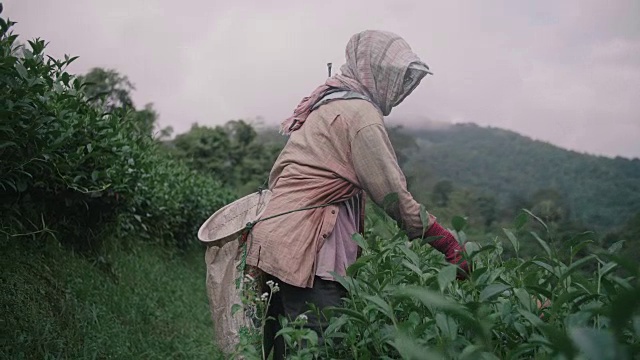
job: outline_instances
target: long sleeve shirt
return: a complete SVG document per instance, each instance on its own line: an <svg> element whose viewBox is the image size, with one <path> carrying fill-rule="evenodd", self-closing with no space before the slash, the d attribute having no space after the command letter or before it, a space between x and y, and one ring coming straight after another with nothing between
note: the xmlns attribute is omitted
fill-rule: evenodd
<svg viewBox="0 0 640 360"><path fill-rule="evenodd" d="M312 287L317 270L319 253L324 243L334 230L339 210L339 203L347 200L365 190L375 203L382 205L386 196L393 193L397 194L397 201L385 208L388 214L395 219L411 238L420 237L424 229L420 216L420 206L408 191L405 177L399 166L384 125L382 114L369 101L353 99L349 100L336 100L320 107L310 114L304 126L292 133L287 143L276 161L270 175L269 187L273 194L262 218L288 213L257 223L250 234L247 263L260 269L294 286ZM289 211L326 204L331 205L300 211ZM430 217L428 226L435 222L435 217Z"/></svg>

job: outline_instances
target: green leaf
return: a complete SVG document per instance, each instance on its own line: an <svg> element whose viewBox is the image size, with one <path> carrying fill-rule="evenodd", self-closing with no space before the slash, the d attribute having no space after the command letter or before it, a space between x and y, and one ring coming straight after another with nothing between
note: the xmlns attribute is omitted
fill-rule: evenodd
<svg viewBox="0 0 640 360"><path fill-rule="evenodd" d="M524 212L533 218L544 227L547 232L549 232L549 229L545 222L542 220L537 216L530 211L526 209L523 209Z"/></svg>
<svg viewBox="0 0 640 360"><path fill-rule="evenodd" d="M23 65L23 64L19 62L15 62L15 67L20 76L24 79L26 79L28 78L28 74L27 70Z"/></svg>
<svg viewBox="0 0 640 360"><path fill-rule="evenodd" d="M559 278L558 282L560 283L564 280L580 267L582 265L592 260L597 257L594 255L589 255L572 263Z"/></svg>
<svg viewBox="0 0 640 360"><path fill-rule="evenodd" d="M441 292L446 289L448 285L456 279L456 276L458 267L455 265L447 265L440 270L438 274L437 279Z"/></svg>
<svg viewBox="0 0 640 360"><path fill-rule="evenodd" d="M406 246L400 246L399 248L412 263L418 266L420 265L420 260L417 254Z"/></svg>
<svg viewBox="0 0 640 360"><path fill-rule="evenodd" d="M349 276L354 276L361 268L365 266L372 260L376 258L376 255L372 254L369 255L361 256L358 260L348 267L346 273Z"/></svg>
<svg viewBox="0 0 640 360"><path fill-rule="evenodd" d="M352 239L364 250L366 250L368 249L368 245L365 240L363 236L359 233L355 233L352 235Z"/></svg>
<svg viewBox="0 0 640 360"><path fill-rule="evenodd" d="M583 290L573 290L575 291L570 291L563 293L554 300L551 306L554 313L558 313L561 309L563 305L567 303L570 304L575 300L581 297L589 296L589 293ZM597 298L598 294L593 294L594 298Z"/></svg>
<svg viewBox="0 0 640 360"><path fill-rule="evenodd" d="M530 311L534 310L533 309L534 303L532 296L525 290L527 289L520 288L516 288L515 290L514 288L514 293L525 310Z"/></svg>
<svg viewBox="0 0 640 360"><path fill-rule="evenodd" d="M86 145L86 150L87 148L88 153L91 153L93 149L93 147L91 143L90 143Z"/></svg>
<svg viewBox="0 0 640 360"><path fill-rule="evenodd" d="M408 297L419 301L429 308L435 308L440 310L457 318L478 334L480 334L487 342L490 335L487 332L485 327L468 311L457 303L446 298L440 294L425 288L411 286L399 288L393 292L395 296Z"/></svg>
<svg viewBox="0 0 640 360"><path fill-rule="evenodd" d="M514 227L516 230L520 230L527 222L528 218L527 214L524 212L520 212L516 217L514 221Z"/></svg>
<svg viewBox="0 0 640 360"><path fill-rule="evenodd" d="M398 288L394 293L395 295L400 296L413 298L428 306L431 306L452 312L459 313L464 311L460 305L453 301L446 298L440 294L425 288L413 286Z"/></svg>
<svg viewBox="0 0 640 360"><path fill-rule="evenodd" d="M327 307L323 310L330 314L340 314L345 315L349 317L349 321L356 321L368 326L369 322L368 319L360 312L352 310L347 308L339 307Z"/></svg>
<svg viewBox="0 0 640 360"><path fill-rule="evenodd" d="M527 311L520 309L517 311L527 320L532 323L535 327L539 327L543 325L544 325L544 323L539 317L528 311Z"/></svg>
<svg viewBox="0 0 640 360"><path fill-rule="evenodd" d="M519 251L519 243L517 239L513 233L509 230L505 228L503 228L503 232L504 232L508 239L511 243L516 253L520 252Z"/></svg>
<svg viewBox="0 0 640 360"><path fill-rule="evenodd" d="M345 325L349 324L349 318L347 315L343 315L339 317L333 317L330 322L325 331L324 330L326 337L330 337L331 334L335 333L339 330Z"/></svg>
<svg viewBox="0 0 640 360"><path fill-rule="evenodd" d="M460 354L460 359L463 360L474 360L478 358L477 355L478 352L482 351L483 348L480 346L472 344L466 346Z"/></svg>
<svg viewBox="0 0 640 360"><path fill-rule="evenodd" d="M571 339L577 347L587 359L600 360L617 359L619 358L616 350L617 346L615 339L611 333L603 329L583 328L573 328L569 330L569 335Z"/></svg>
<svg viewBox="0 0 640 360"><path fill-rule="evenodd" d="M411 270L419 276L423 276L423 271L417 266L406 260L403 260L402 263L404 266Z"/></svg>
<svg viewBox="0 0 640 360"><path fill-rule="evenodd" d="M550 249L547 243L538 236L538 234L533 231L530 231L531 235L534 237L544 250L549 257L552 257L552 254Z"/></svg>
<svg viewBox="0 0 640 360"><path fill-rule="evenodd" d="M467 223L467 220L464 218L460 216L454 216L451 221L452 225L453 228L458 232L462 231L465 227Z"/></svg>
<svg viewBox="0 0 640 360"><path fill-rule="evenodd" d="M69 85L70 77L68 73L67 72L63 72L61 76L61 79L63 83L67 86Z"/></svg>
<svg viewBox="0 0 640 360"><path fill-rule="evenodd" d="M491 299L499 294L500 294L507 290L511 289L511 286L505 284L499 283L493 283L495 284L491 284L481 291L480 296L480 301L483 302Z"/></svg>
<svg viewBox="0 0 640 360"><path fill-rule="evenodd" d="M610 254L615 254L622 249L622 247L625 242L625 240L620 240L611 245L607 250Z"/></svg>
<svg viewBox="0 0 640 360"><path fill-rule="evenodd" d="M486 245L481 248L478 249L479 246L475 243L473 242L469 242L465 247L465 249L469 250L468 255L469 259L473 259L477 256L483 253L488 252L490 252L497 249L495 245ZM466 247L469 246L469 248Z"/></svg>
<svg viewBox="0 0 640 360"><path fill-rule="evenodd" d="M458 326L454 319L442 313L437 313L435 316L436 324L440 330L442 334L443 334L449 339L454 341L457 336L458 330Z"/></svg>
<svg viewBox="0 0 640 360"><path fill-rule="evenodd" d="M636 277L640 275L640 266L637 261L632 260L626 257L622 257L618 255L607 253L609 252L602 252L597 254L599 257L614 262L625 269L625 270L629 271L631 275Z"/></svg>
<svg viewBox="0 0 640 360"><path fill-rule="evenodd" d="M23 192L27 190L28 186L28 185L25 181L21 180L18 180L16 183L17 191L19 192Z"/></svg>
<svg viewBox="0 0 640 360"><path fill-rule="evenodd" d="M11 141L0 142L0 149L3 149L12 146L18 147L18 146L15 142Z"/></svg>
<svg viewBox="0 0 640 360"><path fill-rule="evenodd" d="M557 275L555 271L552 266L546 263L539 260L536 260L532 261L532 263L537 265L546 270L551 274L557 277Z"/></svg>
<svg viewBox="0 0 640 360"><path fill-rule="evenodd" d="M375 308L385 315L391 320L394 321L395 319L391 305L384 300L378 295L371 295L363 297L373 304Z"/></svg>
<svg viewBox="0 0 640 360"><path fill-rule="evenodd" d="M471 279L474 283L478 283L478 282L482 275L486 273L489 269L490 268L484 267L480 268L476 268L471 274ZM485 277L485 281L486 279L488 277Z"/></svg>
<svg viewBox="0 0 640 360"><path fill-rule="evenodd" d="M99 177L99 172L98 170L94 170L91 175L92 180L95 182Z"/></svg>
<svg viewBox="0 0 640 360"><path fill-rule="evenodd" d="M414 338L403 332L398 332L395 337L391 345L399 352L403 359L416 360L432 360L445 359L444 354L420 344L417 339Z"/></svg>
<svg viewBox="0 0 640 360"><path fill-rule="evenodd" d="M621 333L629 320L636 310L640 309L640 286L636 286L635 288L629 289L623 289L613 300L610 306L611 316L611 327L619 333Z"/></svg>

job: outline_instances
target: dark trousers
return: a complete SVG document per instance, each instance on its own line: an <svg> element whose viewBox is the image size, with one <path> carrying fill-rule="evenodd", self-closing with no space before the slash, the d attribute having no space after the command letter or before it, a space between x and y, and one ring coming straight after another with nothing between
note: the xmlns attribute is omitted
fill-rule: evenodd
<svg viewBox="0 0 640 360"><path fill-rule="evenodd" d="M276 338L275 334L280 330L279 315L292 320L302 314L306 314L307 318L305 327L314 330L318 335L319 346L322 346L324 341L323 332L327 327L329 322L325 317L309 310L309 303L321 310L327 307L342 306L342 300L347 294L346 290L338 282L325 280L315 276L313 288L301 288L287 284L270 275L266 274L265 281L271 280L279 286L280 290L273 295L266 316L274 318L265 322L264 337L265 356L268 357L271 351L274 351L273 360L285 359L285 346L284 339L280 336Z"/></svg>

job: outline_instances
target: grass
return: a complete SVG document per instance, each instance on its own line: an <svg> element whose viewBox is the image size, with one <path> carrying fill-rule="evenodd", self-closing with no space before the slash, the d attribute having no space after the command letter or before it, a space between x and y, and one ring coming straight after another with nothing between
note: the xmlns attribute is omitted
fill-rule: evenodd
<svg viewBox="0 0 640 360"><path fill-rule="evenodd" d="M0 308L3 314L0 320L0 358L23 359L111 359L210 359L220 357L213 343L213 330L205 289L205 275L202 249L195 249L185 254L180 254L155 245L136 244L134 248L107 251L100 257L88 258L61 247L55 243L13 243L0 245L3 255L0 259Z"/></svg>

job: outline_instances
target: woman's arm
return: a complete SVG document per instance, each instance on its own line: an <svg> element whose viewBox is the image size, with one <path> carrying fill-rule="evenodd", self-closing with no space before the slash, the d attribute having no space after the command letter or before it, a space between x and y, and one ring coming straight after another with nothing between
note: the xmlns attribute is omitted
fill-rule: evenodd
<svg viewBox="0 0 640 360"><path fill-rule="evenodd" d="M423 225L420 216L420 205L413 197L407 189L406 179L399 165L385 128L382 124L372 124L364 127L357 132L351 142L351 155L354 168L360 184L376 204L383 206L384 200L389 194L397 194L397 201L391 204L384 204L385 210L407 233L411 240L423 236L442 236L429 244L445 255L448 262L458 264L462 259L461 252L462 248L452 234L437 223L435 217L430 216L427 230L423 233ZM463 270L468 272L468 266L466 261L460 264Z"/></svg>

